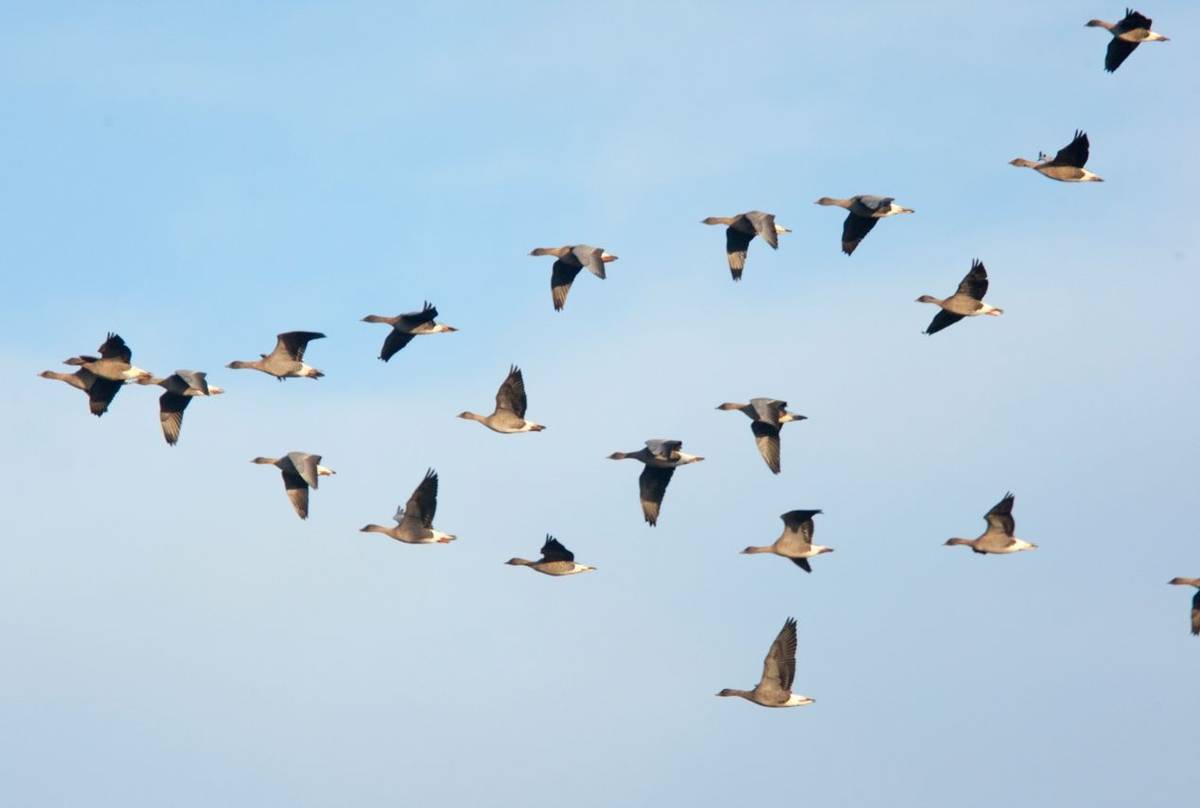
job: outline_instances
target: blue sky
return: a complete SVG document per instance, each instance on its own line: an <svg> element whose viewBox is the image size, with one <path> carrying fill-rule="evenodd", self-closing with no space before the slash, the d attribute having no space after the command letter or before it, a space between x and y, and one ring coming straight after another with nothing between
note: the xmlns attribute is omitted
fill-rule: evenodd
<svg viewBox="0 0 1200 808"><path fill-rule="evenodd" d="M1091 1L965 9L958 3L760 4L749 17L722 3L430 4L413 11L382 3L10 4L2 16L4 290L5 562L0 568L0 802L15 805L725 805L784 799L834 806L1176 805L1200 787L1200 645L1186 633L1189 592L1164 585L1174 575L1200 576L1195 537L1198 368L1195 198L1200 9L1166 0L1141 8L1173 42L1144 46L1113 76L1102 71L1106 35L1082 24L1123 10ZM109 329L123 334L143 368L200 368L229 393L190 406L179 446L162 443L153 391L127 388L98 421L78 393L34 375L98 344ZM810 708L775 712L712 697L719 688L752 686L768 645L788 615L799 618L798 690L817 699ZM709 460L675 475L656 530L641 523L635 465L603 459L651 437L676 437ZM431 465L442 475L437 526L461 536L451 547L407 547L356 529L387 518ZM966 321L930 339L918 294L947 295L978 256L1004 318ZM534 245L595 243L620 256L604 282L581 274L563 314L551 310L548 260L526 256ZM766 209L793 230L775 253L754 242L741 285L730 282L721 233L700 218ZM712 408L758 395L780 397L811 419L784 430L782 476L767 473L743 417ZM316 384L224 370L292 328L324 331L306 358L329 375ZM736 554L778 536L782 511L818 507L817 539L838 549L806 576L781 559ZM452 416L486 409L511 362L523 366L539 435L500 436ZM319 452L338 473L313 494L309 521L294 518L274 472L246 461L295 449ZM1018 533L1041 548L1001 559L940 547L947 536L979 534L982 514L1007 490L1015 491ZM843 214L812 201L858 193L891 194L918 213L881 223L848 260L837 248ZM1077 127L1089 131L1098 185L1056 184L1005 162L1063 146ZM428 298L460 333L418 339L385 366L375 358L386 331L358 318L411 310ZM511 555L532 555L550 531L599 572L559 581L501 565Z"/></svg>

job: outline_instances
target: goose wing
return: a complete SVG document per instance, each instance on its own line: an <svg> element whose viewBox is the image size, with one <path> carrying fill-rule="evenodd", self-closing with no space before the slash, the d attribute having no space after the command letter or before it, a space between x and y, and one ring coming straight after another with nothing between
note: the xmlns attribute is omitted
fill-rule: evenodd
<svg viewBox="0 0 1200 808"><path fill-rule="evenodd" d="M1150 30L1152 25L1152 20L1139 12L1126 8L1126 15L1118 24L1118 28L1122 33L1134 30Z"/></svg>
<svg viewBox="0 0 1200 808"><path fill-rule="evenodd" d="M123 382L106 379L93 374L85 368L81 368L77 373L84 381L89 399L89 411L98 417L104 414L117 394L123 386Z"/></svg>
<svg viewBox="0 0 1200 808"><path fill-rule="evenodd" d="M774 249L778 249L778 235L775 224L775 215L758 211L750 211L743 216L754 227L755 233Z"/></svg>
<svg viewBox="0 0 1200 808"><path fill-rule="evenodd" d="M755 420L750 424L759 451L772 473L779 474L781 470L780 459L780 442L779 427L768 422Z"/></svg>
<svg viewBox="0 0 1200 808"><path fill-rule="evenodd" d="M560 311L564 307L571 285L580 271L583 267L558 259L553 263L551 281L552 299L555 311Z"/></svg>
<svg viewBox="0 0 1200 808"><path fill-rule="evenodd" d="M512 365L509 374L500 386L496 395L496 410L509 410L519 417L524 418L527 407L527 397L522 372L519 367Z"/></svg>
<svg viewBox="0 0 1200 808"><path fill-rule="evenodd" d="M1200 635L1200 590L1194 596L1192 602L1191 621L1192 635Z"/></svg>
<svg viewBox="0 0 1200 808"><path fill-rule="evenodd" d="M758 689L778 692L784 695L790 694L795 674L795 657L797 645L796 622L794 618L788 618L783 627L772 644L764 661L763 673Z"/></svg>
<svg viewBox="0 0 1200 808"><path fill-rule="evenodd" d="M546 539L541 549L542 558L541 562L561 561L574 562L574 554L570 551L555 538L551 535L547 534Z"/></svg>
<svg viewBox="0 0 1200 808"><path fill-rule="evenodd" d="M403 509L403 521L412 520L422 527L427 528L432 528L437 505L438 481L438 475L433 469L429 469L424 477L410 496Z"/></svg>
<svg viewBox="0 0 1200 808"><path fill-rule="evenodd" d="M324 338L324 334L316 332L297 331L278 333L276 345L271 354L285 356L296 361L302 361L308 343L312 340Z"/></svg>
<svg viewBox="0 0 1200 808"><path fill-rule="evenodd" d="M645 521L652 526L656 525L660 511L665 492L674 472L674 468L662 468L646 465L639 477L639 493Z"/></svg>
<svg viewBox="0 0 1200 808"><path fill-rule="evenodd" d="M928 335L934 334L963 319L964 315L955 314L944 309L940 309L935 315L924 333Z"/></svg>
<svg viewBox="0 0 1200 808"><path fill-rule="evenodd" d="M585 267L596 276L602 279L606 279L606 271L602 257L604 250L601 248L593 247L589 245L576 245L572 251L581 266Z"/></svg>
<svg viewBox="0 0 1200 808"><path fill-rule="evenodd" d="M842 249L845 254L850 255L854 252L858 245L874 227L878 220L874 218L861 216L855 213L850 212L844 222L842 237Z"/></svg>
<svg viewBox="0 0 1200 808"><path fill-rule="evenodd" d="M162 394L159 399L160 417L160 422L164 437L167 443L172 446L176 444L180 435L183 413L190 401L190 397L168 391Z"/></svg>
<svg viewBox="0 0 1200 808"><path fill-rule="evenodd" d="M318 466L321 459L321 455L314 455L301 452L289 452L286 457L291 467L290 472L294 473L306 482L311 488L316 489L319 483Z"/></svg>
<svg viewBox="0 0 1200 808"><path fill-rule="evenodd" d="M967 296L977 300L982 300L988 289L989 283L985 266L977 259L972 264L970 271L964 277L957 289L957 294Z"/></svg>
<svg viewBox="0 0 1200 808"><path fill-rule="evenodd" d="M111 332L107 334L105 342L98 348L101 358L107 359L116 358L121 360L127 363L131 363L132 355L131 350L120 336Z"/></svg>
<svg viewBox="0 0 1200 808"><path fill-rule="evenodd" d="M1077 130L1073 139L1070 143L1058 151L1054 158L1045 165L1054 166L1065 166L1081 168L1086 164L1089 156L1089 140L1087 134L1080 130Z"/></svg>
<svg viewBox="0 0 1200 808"><path fill-rule="evenodd" d="M734 281L740 281L744 269L748 247L755 234L754 232L748 232L738 229L734 224L726 228L726 249L729 267Z"/></svg>
<svg viewBox="0 0 1200 808"><path fill-rule="evenodd" d="M682 449L682 442L678 440L653 439L645 441L645 445L650 452L657 458L664 460L669 460L673 459L674 455Z"/></svg>
<svg viewBox="0 0 1200 808"><path fill-rule="evenodd" d="M422 310L414 312L410 312L400 315L400 320L395 326L406 330L411 330L423 324L430 323L434 321L438 314L437 308L425 300Z"/></svg>
<svg viewBox="0 0 1200 808"><path fill-rule="evenodd" d="M1104 67L1107 72L1114 72L1132 53L1137 48L1140 43L1127 41L1114 36L1110 41L1106 50Z"/></svg>
<svg viewBox="0 0 1200 808"><path fill-rule="evenodd" d="M309 487L305 480L297 474L285 470L282 475L287 495L295 511L301 519L308 519Z"/></svg>
<svg viewBox="0 0 1200 808"><path fill-rule="evenodd" d="M414 335L398 328L393 328L388 334L383 344L379 358L383 361L387 361L410 342L414 339Z"/></svg>

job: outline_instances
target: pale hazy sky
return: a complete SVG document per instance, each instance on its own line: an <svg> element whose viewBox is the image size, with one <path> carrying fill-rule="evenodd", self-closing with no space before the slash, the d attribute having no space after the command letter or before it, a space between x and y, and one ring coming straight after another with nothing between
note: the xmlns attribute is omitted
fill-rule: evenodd
<svg viewBox="0 0 1200 808"><path fill-rule="evenodd" d="M1200 344L1196 318L1200 7L1178 0L1141 8L1172 41L1143 46L1112 76L1102 70L1107 35L1082 23L1122 15L1121 4L1089 2L757 4L750 14L730 3L426 4L413 11L388 3L8 4L0 15L3 315L5 558L0 567L0 804L18 806L733 805L783 801L825 806L1180 806L1200 790L1200 643L1187 634L1189 591L1164 585L1174 575L1200 576L1196 514ZM229 394L190 406L178 447L163 444L153 390L125 389L102 420L88 416L83 395L34 375L98 344L109 329L123 334L143 368L201 368ZM782 712L712 696L721 687L752 687L770 641L789 614L800 620L796 687L817 704ZM656 530L642 524L634 464L603 459L651 437L676 437L709 460L675 474ZM450 546L408 547L356 529L386 520L431 465L442 475L437 526L461 536ZM1002 318L966 321L931 338L921 335L934 310L913 298L950 293L976 256L986 263ZM720 230L698 220L756 207L795 230L774 253L755 241L741 285L730 282ZM527 257L530 247L584 241L619 254L605 282L581 274L563 314L551 310L548 260ZM713 407L754 396L781 397L810 419L783 432L783 474L772 478L754 449L746 418ZM778 536L782 511L822 507L816 538L837 548L807 576L782 559L736 554ZM837 250L843 212L813 206L819 195L889 194L918 213L879 224L851 259ZM222 365L269 349L278 330L323 330L306 357L328 377L284 383ZM511 362L523 366L538 435L500 436L452 416L486 408ZM292 514L276 472L246 461L295 449L318 452L339 475L321 482L307 523ZM983 530L981 515L1012 489L1018 533L1041 548L1015 557L979 557L941 542ZM1063 146L1077 127L1090 132L1096 185L1056 184L1005 162ZM375 358L386 330L358 318L413 310L428 298L460 333L417 339L385 366ZM510 555L532 556L550 531L599 572L560 580L501 565Z"/></svg>

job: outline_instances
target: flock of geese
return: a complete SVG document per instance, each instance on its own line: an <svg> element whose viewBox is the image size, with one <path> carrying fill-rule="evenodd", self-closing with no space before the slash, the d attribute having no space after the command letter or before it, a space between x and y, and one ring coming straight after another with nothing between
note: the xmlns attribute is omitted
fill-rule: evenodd
<svg viewBox="0 0 1200 808"><path fill-rule="evenodd" d="M192 399L222 394L223 388L209 384L204 371L180 370L161 378L132 364L132 350L118 334L110 333L95 355L79 355L64 361L78 369L73 373L42 371L41 377L59 380L87 394L90 413L102 416L125 384L161 386L158 417L165 441L172 446L179 440L184 412ZM666 491L677 468L705 460L702 456L686 453L679 439L650 439L639 450L609 454L610 460L635 460L644 465L639 477L639 498L645 523L657 525ZM769 708L809 705L814 699L791 692L795 672L796 620L788 619L770 647L759 683L751 690L723 689L716 695L740 697ZM406 544L448 544L457 536L434 528L439 475L430 468L393 518L394 526L367 524L360 531L381 534ZM776 250L781 236L793 231L776 223L774 214L749 210L733 216L710 216L701 223L725 226L727 262L734 281L741 280L751 242L757 237ZM806 419L788 411L786 401L759 396L746 403L723 402L716 409L746 414L758 450L772 474L781 473L780 435L785 424ZM933 335L967 317L1003 315L1003 310L982 302L988 288L987 270L977 259L952 295L943 299L924 294L916 300L939 308L925 332ZM229 362L227 368L256 370L282 380L293 378L321 379L325 374L304 361L309 344L326 336L313 330L278 333L274 349L254 360ZM555 257L551 270L551 296L554 310L563 310L572 284L583 268L604 280L607 265L618 257L590 244L535 248L530 255ZM498 388L490 415L464 411L457 417L475 421L501 434L540 432L546 427L526 417L528 403L523 372L514 364ZM880 219L915 212L887 196L857 195L846 198L821 197L815 204L843 208L848 212L842 227L841 250L851 256ZM810 559L834 550L814 542L814 518L821 510L792 510L782 514L783 532L772 545L745 547L744 554L775 554L811 573ZM308 518L310 490L318 490L320 477L336 474L321 464L321 455L295 451L278 458L256 457L251 462L278 468L289 500L300 519ZM985 514L986 530L975 539L950 538L946 546L968 546L975 554L1004 555L1036 549L1036 544L1015 537L1014 496L1009 492ZM393 316L367 315L362 321L390 325L378 358L386 362L418 336L457 331L454 327L436 321L438 310L427 301L420 310ZM1016 158L1010 162L1061 182L1102 182L1101 178L1085 167L1089 156L1089 136L1081 131L1052 158L1040 153L1037 161ZM1141 43L1168 39L1150 30L1151 20L1129 9L1119 23L1091 20L1086 26L1104 28L1111 34L1104 69L1114 72ZM515 557L505 563L552 576L565 576L594 571L595 567L577 563L572 552L548 534L536 561ZM1192 601L1191 631L1200 636L1200 590ZM1200 578L1176 577L1168 583L1200 588Z"/></svg>

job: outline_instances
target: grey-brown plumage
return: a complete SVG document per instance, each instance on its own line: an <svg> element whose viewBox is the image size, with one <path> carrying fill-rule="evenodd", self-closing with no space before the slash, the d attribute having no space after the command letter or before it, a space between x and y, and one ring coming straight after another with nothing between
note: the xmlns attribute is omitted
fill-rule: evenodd
<svg viewBox="0 0 1200 808"><path fill-rule="evenodd" d="M120 336L110 332L98 350L99 356L81 355L64 360L64 364L82 367L97 377L116 382L130 382L149 377L149 372L132 365L132 351Z"/></svg>
<svg viewBox="0 0 1200 808"><path fill-rule="evenodd" d="M606 279L605 263L617 260L617 256L609 254L602 248L581 244L549 248L545 247L534 248L530 253L531 256L552 256L557 257L552 267L551 283L552 301L555 311L561 311L565 304L571 286L580 270L586 267L591 273L601 279Z"/></svg>
<svg viewBox="0 0 1200 808"><path fill-rule="evenodd" d="M159 398L159 416L164 438L169 445L174 446L179 439L184 411L192 398L223 394L223 388L207 384L207 377L204 372L185 370L177 370L166 378L149 377L139 380L138 384L162 386L165 391Z"/></svg>
<svg viewBox="0 0 1200 808"><path fill-rule="evenodd" d="M1085 27L1101 27L1108 31L1112 37L1107 47L1104 66L1107 72L1114 72L1142 42L1159 41L1169 41L1168 38L1151 30L1152 20L1140 13L1127 7L1125 17L1116 24L1097 19L1086 22Z"/></svg>
<svg viewBox="0 0 1200 808"><path fill-rule="evenodd" d="M304 363L303 359L308 343L313 340L325 338L324 333L301 331L278 333L276 345L270 354L262 354L260 359L249 361L236 360L225 366L232 369L254 369L275 377L281 381L287 378L320 378L324 376L323 372Z"/></svg>
<svg viewBox="0 0 1200 808"><path fill-rule="evenodd" d="M527 399L522 370L513 364L507 376L500 386L495 397L495 410L489 415L485 416L468 411L458 414L459 418L480 422L493 431L506 434L526 432L541 432L545 426L526 419Z"/></svg>
<svg viewBox="0 0 1200 808"><path fill-rule="evenodd" d="M1038 548L1036 544L1030 543L1015 537L1015 522L1012 516L1012 510L1015 499L1011 491L983 516L988 526L984 533L976 539L951 538L945 542L945 546L969 546L976 554L1009 554Z"/></svg>
<svg viewBox="0 0 1200 808"><path fill-rule="evenodd" d="M645 467L639 477L639 496L645 521L651 526L656 526L665 492L676 467L702 461L703 457L682 452L682 442L677 440L652 439L645 442L645 448L632 452L616 452L608 456L612 460L633 459L643 463Z"/></svg>
<svg viewBox="0 0 1200 808"><path fill-rule="evenodd" d="M446 543L453 541L458 537L434 529L433 522L436 513L439 479L435 470L429 469L424 477L412 493L404 506L398 509L393 517L397 524L393 527L386 527L374 524L368 524L359 531L383 533L400 542L411 544L423 544Z"/></svg>
<svg viewBox="0 0 1200 808"><path fill-rule="evenodd" d="M781 708L807 705L814 702L812 698L792 693L791 689L794 681L796 663L795 658L797 645L796 622L794 618L788 618L770 648L764 661L762 677L757 685L750 691L726 688L715 695L725 697L740 697L765 707Z"/></svg>
<svg viewBox="0 0 1200 808"><path fill-rule="evenodd" d="M772 553L788 559L806 572L812 572L808 559L821 554L833 552L833 548L819 545L813 543L814 528L813 517L823 512L819 510L798 510L783 513L780 517L784 524L784 531L773 544L766 546L748 546L741 553L752 554Z"/></svg>
<svg viewBox="0 0 1200 808"><path fill-rule="evenodd" d="M96 375L86 368L81 367L71 375L49 370L40 373L39 377L61 381L85 393L88 398L90 412L98 417L103 415L125 382L105 379Z"/></svg>
<svg viewBox="0 0 1200 808"><path fill-rule="evenodd" d="M773 249L778 249L778 235L792 232L787 228L776 224L774 214L753 210L730 217L708 217L701 222L708 225L726 225L726 248L728 263L734 282L741 280L744 269L747 252L751 241L758 236Z"/></svg>
<svg viewBox="0 0 1200 808"><path fill-rule="evenodd" d="M957 322L965 317L982 315L999 316L1003 314L1003 310L983 303L983 298L987 291L989 283L985 266L979 261L974 259L970 270L960 283L955 294L945 299L941 299L928 295L922 295L915 302L933 304L939 306L941 310L937 313L924 333L931 335Z"/></svg>
<svg viewBox="0 0 1200 808"><path fill-rule="evenodd" d="M318 489L319 476L329 476L336 473L332 470L320 465L321 455L293 451L281 458L256 457L251 462L256 464L273 465L280 469L288 498L300 519L307 519L308 515L309 488Z"/></svg>
<svg viewBox="0 0 1200 808"><path fill-rule="evenodd" d="M393 328L386 337L380 352L379 359L386 362L396 353L403 348L416 336L429 334L454 332L459 329L434 321L438 314L436 307L425 301L422 310L393 316L369 315L362 318L362 322L388 324Z"/></svg>
<svg viewBox="0 0 1200 808"><path fill-rule="evenodd" d="M879 219L895 215L915 212L914 210L895 204L894 198L871 195L856 195L849 198L839 198L821 197L815 203L824 206L836 206L848 210L848 215L844 221L841 242L842 251L848 256L854 252L859 244L874 227Z"/></svg>
<svg viewBox="0 0 1200 808"><path fill-rule="evenodd" d="M541 558L536 561L531 561L523 558L515 557L504 563L515 566L524 566L546 575L559 576L571 575L595 570L596 567L578 564L574 560L574 554L570 551L551 535L547 533L545 541L541 549Z"/></svg>
<svg viewBox="0 0 1200 808"><path fill-rule="evenodd" d="M1191 633L1194 635L1200 635L1200 591L1197 591L1193 597L1192 601L1191 620ZM1170 585L1179 585L1192 586L1200 590L1200 578L1191 578L1177 577L1168 582Z"/></svg>
<svg viewBox="0 0 1200 808"><path fill-rule="evenodd" d="M1102 178L1085 168L1090 152L1090 143L1087 134L1081 130L1076 130L1073 140L1057 152L1054 158L1048 158L1043 154L1039 154L1039 160L1035 162L1018 157L1010 161L1010 165L1030 168L1051 179L1064 182L1103 182Z"/></svg>
<svg viewBox="0 0 1200 808"><path fill-rule="evenodd" d="M717 410L742 412L752 420L751 427L758 450L772 473L777 474L781 472L780 443L780 431L785 423L807 419L806 416L786 412L787 402L768 398L752 398L748 404L728 402L718 405Z"/></svg>

